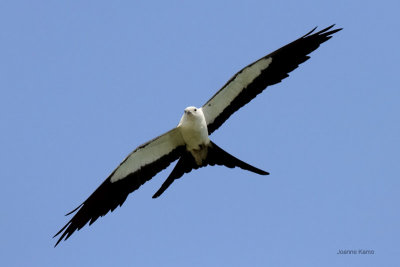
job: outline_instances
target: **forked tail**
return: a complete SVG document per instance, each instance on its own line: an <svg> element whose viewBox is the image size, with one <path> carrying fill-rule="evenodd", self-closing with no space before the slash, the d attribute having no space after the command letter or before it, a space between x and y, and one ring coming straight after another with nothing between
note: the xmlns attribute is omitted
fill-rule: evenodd
<svg viewBox="0 0 400 267"><path fill-rule="evenodd" d="M201 165L198 165L190 152L186 151L180 158L178 162L169 176L158 191L153 195L153 198L157 198L172 184L175 179L178 179L183 176L184 173L189 173L192 169L196 169L210 165L212 166L217 165L221 165L230 168L238 167L261 175L268 175L269 173L242 161L231 155L219 147L215 143L211 142L208 148L207 158L203 161Z"/></svg>

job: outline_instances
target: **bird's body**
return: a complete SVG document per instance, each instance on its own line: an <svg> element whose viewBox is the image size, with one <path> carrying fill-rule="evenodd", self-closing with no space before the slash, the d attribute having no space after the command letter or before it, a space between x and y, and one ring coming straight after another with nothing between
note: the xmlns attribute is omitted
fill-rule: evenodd
<svg viewBox="0 0 400 267"><path fill-rule="evenodd" d="M191 153L195 160L198 165L201 165L203 161L207 155L208 146L210 143L210 139L208 134L207 125L203 112L201 108L191 107L187 107L177 127L179 130L185 143L186 150Z"/></svg>
<svg viewBox="0 0 400 267"><path fill-rule="evenodd" d="M268 86L278 83L285 78L302 63L309 59L308 54L317 49L319 45L328 40L341 29L330 30L333 25L313 34L315 29L300 38L285 46L245 67L237 73L208 101L201 108L191 107L186 108L178 126L138 147L124 159L121 163L97 189L80 205L68 214L76 212L72 219L54 236L61 235L55 246L63 239L68 239L75 231L80 229L87 223L91 224L99 218L123 204L129 194L137 189L176 160L178 161L173 170L157 192L153 195L153 199L159 197L173 182L192 170L211 165L221 165L231 168L238 167L262 175L270 174L240 160L226 152L210 140L209 136L225 122L232 114L252 100Z"/></svg>

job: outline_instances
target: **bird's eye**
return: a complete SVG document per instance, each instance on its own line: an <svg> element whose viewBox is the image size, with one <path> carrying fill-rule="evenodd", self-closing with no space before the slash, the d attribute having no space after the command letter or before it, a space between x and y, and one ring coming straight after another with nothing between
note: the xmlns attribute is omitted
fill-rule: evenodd
<svg viewBox="0 0 400 267"><path fill-rule="evenodd" d="M196 112L197 110L195 107L194 111Z"/></svg>

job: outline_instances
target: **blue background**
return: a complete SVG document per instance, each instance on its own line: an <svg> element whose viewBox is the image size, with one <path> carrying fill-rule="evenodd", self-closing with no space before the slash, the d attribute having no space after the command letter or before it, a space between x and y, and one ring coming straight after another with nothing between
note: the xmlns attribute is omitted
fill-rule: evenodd
<svg viewBox="0 0 400 267"><path fill-rule="evenodd" d="M1 228L0 250L2 266L400 266L399 223L399 151L400 145L399 70L399 1L207 1L0 1L0 117L1 123L0 178ZM69 219L62 216L85 200L131 150L150 139L176 126L186 106L201 106L235 73L246 65L308 32L315 26L326 27L333 23L344 29L313 53L311 58L281 83L271 87L230 118L212 137L217 144L242 160L270 172L271 176L260 176L237 169L210 167L192 172L176 182L157 200L151 198L172 169L172 165L129 197L123 206L80 231L54 249L55 240L51 238ZM374 255L336 255L339 249L374 249Z"/></svg>

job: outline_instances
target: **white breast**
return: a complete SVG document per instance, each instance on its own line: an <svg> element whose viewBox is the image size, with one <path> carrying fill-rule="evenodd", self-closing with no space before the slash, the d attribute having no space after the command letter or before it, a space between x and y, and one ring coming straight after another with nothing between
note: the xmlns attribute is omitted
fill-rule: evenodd
<svg viewBox="0 0 400 267"><path fill-rule="evenodd" d="M188 150L191 151L196 150L200 150L204 146L209 145L210 141L208 134L207 126L203 112L201 108L187 107L183 115L178 126L185 142Z"/></svg>

